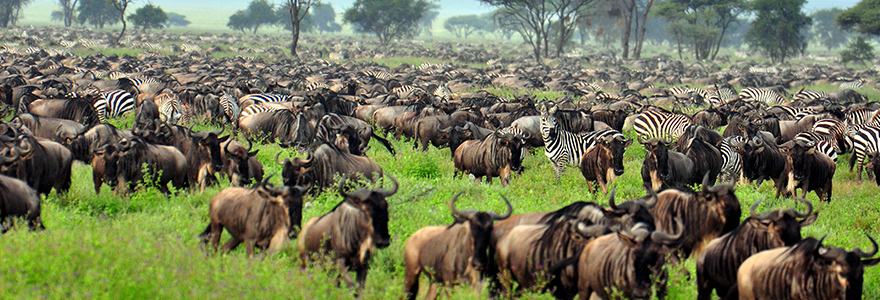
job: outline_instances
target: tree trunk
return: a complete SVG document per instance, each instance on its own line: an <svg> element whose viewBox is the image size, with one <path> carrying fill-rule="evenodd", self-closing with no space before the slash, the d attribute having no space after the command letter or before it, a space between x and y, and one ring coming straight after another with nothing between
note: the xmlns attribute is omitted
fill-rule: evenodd
<svg viewBox="0 0 880 300"><path fill-rule="evenodd" d="M654 1L655 0L649 0L646 5L644 13L643 13L639 29L637 36L636 46L633 57L637 59L640 58L641 53L646 31L647 19Z"/></svg>
<svg viewBox="0 0 880 300"><path fill-rule="evenodd" d="M121 20L123 27L115 41L115 46L119 46L122 38L123 38L127 27L127 23L124 17L124 11L123 9L123 14Z"/></svg>

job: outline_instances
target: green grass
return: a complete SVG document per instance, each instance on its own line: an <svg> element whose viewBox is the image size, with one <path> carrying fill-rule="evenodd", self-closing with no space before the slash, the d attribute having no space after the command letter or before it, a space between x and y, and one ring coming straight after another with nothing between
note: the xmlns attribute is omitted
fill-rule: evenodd
<svg viewBox="0 0 880 300"><path fill-rule="evenodd" d="M278 253L247 258L243 247L225 255L203 250L196 237L208 222L208 205L210 198L228 184L227 179L201 193L192 191L166 196L151 188L143 189L126 198L117 197L105 186L97 196L93 191L90 166L75 163L73 189L64 197L53 194L43 202L43 217L47 231L31 232L19 226L0 239L0 299L71 298L125 299L140 298L219 298L234 295L241 298L339 299L351 297L351 290L337 287L334 268L312 267L302 271L294 241ZM446 205L453 193L466 191L458 204L463 208L504 211L503 195L511 200L516 213L549 211L578 200L595 200L605 204L606 196L589 194L578 169L569 169L557 183L550 164L540 151L524 160L527 171L505 188L498 184L475 183L469 178L452 180L453 168L448 149L431 148L425 153L412 150L410 142L392 141L399 154L394 158L376 143L367 154L400 181L400 192L389 198L391 247L375 252L363 297L367 299L390 299L402 296L403 245L409 235L423 226L449 224L453 221ZM832 203L818 203L815 195L809 195L820 217L817 222L803 231L804 236L827 236L825 243L838 246L870 248L864 233L880 238L880 206L877 202L880 189L872 182L857 183L853 174L840 162L835 178L835 195ZM638 143L627 150L625 161L626 173L618 179L618 201L643 196L639 174L644 149ZM737 186L737 193L747 214L747 207L759 199L767 199L760 210L789 207L795 203L789 199L774 200L771 185L767 182L757 190L749 186ZM327 212L340 200L332 190L309 200L304 211L304 221ZM672 271L669 299L692 299L696 297L695 278L688 279ZM261 145L258 157L265 165L267 174L279 174L281 167L273 162L275 153L281 151L286 155L301 155L274 145ZM865 299L880 299L880 268L865 269ZM468 287L458 287L450 290L453 299L484 299L487 287L483 286L476 291ZM550 299L549 295L530 293L525 297ZM694 258L684 264L694 275ZM279 185L281 178L277 175L271 180ZM422 294L428 284L423 277ZM117 124L126 124L125 120L116 120Z"/></svg>

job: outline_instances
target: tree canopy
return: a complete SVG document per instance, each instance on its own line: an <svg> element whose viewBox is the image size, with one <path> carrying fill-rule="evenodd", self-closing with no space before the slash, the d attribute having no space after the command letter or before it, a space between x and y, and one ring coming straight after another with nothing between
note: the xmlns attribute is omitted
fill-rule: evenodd
<svg viewBox="0 0 880 300"><path fill-rule="evenodd" d="M20 16L20 12L23 7L29 4L33 0L2 0L0 3L0 28L5 28L16 23Z"/></svg>
<svg viewBox="0 0 880 300"><path fill-rule="evenodd" d="M873 35L880 35L880 0L861 0L856 5L841 12L836 19L837 23L845 29L850 30L854 30L859 33Z"/></svg>
<svg viewBox="0 0 880 300"><path fill-rule="evenodd" d="M331 3L316 3L310 12L310 18L306 21L310 21L313 29L319 32L338 32L342 30L341 25L336 22L336 13Z"/></svg>
<svg viewBox="0 0 880 300"><path fill-rule="evenodd" d="M165 25L166 27L175 26L179 26L183 27L187 26L192 23L186 19L186 16L176 13L172 12L168 12L166 13L168 18Z"/></svg>
<svg viewBox="0 0 880 300"><path fill-rule="evenodd" d="M811 32L818 42L825 46L829 51L833 48L837 47L848 41L850 35L839 26L836 24L835 18L843 11L838 8L831 8L816 11L811 16L814 22Z"/></svg>
<svg viewBox="0 0 880 300"><path fill-rule="evenodd" d="M117 17L117 12L113 6L106 0L82 0L77 8L77 20L79 24L87 24L92 25L98 28L102 28L106 25L112 25L117 23L121 20Z"/></svg>
<svg viewBox="0 0 880 300"><path fill-rule="evenodd" d="M147 5L137 9L134 14L129 14L129 20L132 21L136 28L140 28L144 30L164 28L166 21L167 23L168 18L167 14L158 6L151 4Z"/></svg>
<svg viewBox="0 0 880 300"><path fill-rule="evenodd" d="M751 27L746 35L746 41L752 49L760 51L770 57L773 63L782 63L787 57L802 54L807 47L806 29L812 24L812 19L804 14L802 10L806 0L787 0L783 1L773 0L754 0L751 5L756 17L751 23Z"/></svg>
<svg viewBox="0 0 880 300"><path fill-rule="evenodd" d="M417 34L420 25L420 21L428 9L430 2L423 0L356 0L353 6L345 11L342 19L353 26L356 32L368 33L375 34L383 44L398 38L411 38Z"/></svg>
<svg viewBox="0 0 880 300"><path fill-rule="evenodd" d="M841 61L844 64L851 62L856 62L862 64L863 66L867 66L867 62L871 61L874 57L873 47L865 41L863 37L859 36L854 40L840 53Z"/></svg>
<svg viewBox="0 0 880 300"><path fill-rule="evenodd" d="M745 12L746 4L744 0L699 1L684 0L663 0L658 3L655 13L667 19L667 31L678 44L679 56L681 56L682 44L688 45L694 53L696 59L714 59L720 48L725 35L732 24L737 21L739 15Z"/></svg>
<svg viewBox="0 0 880 300"><path fill-rule="evenodd" d="M244 32L245 29L250 30L255 34L256 34L260 26L275 24L277 21L277 17L274 5L267 0L252 0L246 10L238 10L230 17L226 27Z"/></svg>
<svg viewBox="0 0 880 300"><path fill-rule="evenodd" d="M60 11L62 19L64 23L65 27L70 27L76 18L76 8L79 0L59 0L59 4L61 7L61 11Z"/></svg>
<svg viewBox="0 0 880 300"><path fill-rule="evenodd" d="M458 38L468 38L472 34L478 31L486 29L487 25L485 19L475 14L473 15L461 15L448 18L444 23L443 27Z"/></svg>

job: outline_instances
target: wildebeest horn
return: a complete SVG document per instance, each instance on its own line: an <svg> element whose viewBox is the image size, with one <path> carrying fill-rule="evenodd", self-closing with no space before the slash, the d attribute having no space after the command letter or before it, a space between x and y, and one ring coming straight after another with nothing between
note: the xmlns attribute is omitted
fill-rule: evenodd
<svg viewBox="0 0 880 300"><path fill-rule="evenodd" d="M710 184L709 179L710 171L707 171L704 176L702 182L702 190L705 194L706 193L710 192L710 188L712 188L708 185Z"/></svg>
<svg viewBox="0 0 880 300"><path fill-rule="evenodd" d="M459 197L460 196L465 192L461 191L452 197L449 203L449 207L454 216L469 219L471 218L478 212L474 210L457 210L455 206L455 203Z"/></svg>
<svg viewBox="0 0 880 300"><path fill-rule="evenodd" d="M228 147L231 143L232 141L231 139L225 143L222 150L226 153L230 153L228 149ZM280 152L279 153L280 155Z"/></svg>
<svg viewBox="0 0 880 300"><path fill-rule="evenodd" d="M617 211L619 208L615 203L614 197L616 193L616 189L617 185L615 183L614 188L613 186L611 192L609 195L609 200L608 198L609 203L609 207L613 210Z"/></svg>
<svg viewBox="0 0 880 300"><path fill-rule="evenodd" d="M760 218L757 214L756 211L760 204L764 199L760 199L754 203L750 206L750 217L757 218L761 219Z"/></svg>
<svg viewBox="0 0 880 300"><path fill-rule="evenodd" d="M506 219L510 217L513 211L512 205L506 197L502 196L502 198L505 202L507 206L507 212L503 215L498 215L497 213L489 211L488 213L493 219L497 221Z"/></svg>
<svg viewBox="0 0 880 300"><path fill-rule="evenodd" d="M29 140L25 139L21 139L18 144L19 154L23 155L27 155L34 151L34 146ZM27 147L25 148L21 146L23 145L27 145Z"/></svg>
<svg viewBox="0 0 880 300"><path fill-rule="evenodd" d="M799 218L805 218L809 216L812 212L813 210L813 206L810 201L809 201L804 198L799 197L795 197L795 199L799 201L804 203L807 207L807 211L803 213L800 213L793 209L793 213L794 217Z"/></svg>
<svg viewBox="0 0 880 300"><path fill-rule="evenodd" d="M263 180L259 185L259 187L264 189L269 190L269 188L267 188L268 182L275 174L272 174L263 179Z"/></svg>
<svg viewBox="0 0 880 300"><path fill-rule="evenodd" d="M601 235L605 232L605 226L600 224L596 224L588 226L583 222L577 222L576 229L577 233L584 237L593 237Z"/></svg>
<svg viewBox="0 0 880 300"><path fill-rule="evenodd" d="M246 141L247 141L249 146L248 147L246 151L247 152L249 153L251 149L252 151L253 142L249 137L246 137Z"/></svg>
<svg viewBox="0 0 880 300"><path fill-rule="evenodd" d="M863 258L869 258L877 254L878 250L878 245L877 243L870 235L866 234L866 235L871 242L873 246L873 251L869 253L867 253L863 252L860 248L855 248L853 251L858 257Z"/></svg>
<svg viewBox="0 0 880 300"><path fill-rule="evenodd" d="M386 176L392 181L392 186L393 186L391 190L387 190L383 188L378 188L374 191L384 196L385 197L389 197L397 192L399 186L397 181L393 176L389 175Z"/></svg>
<svg viewBox="0 0 880 300"><path fill-rule="evenodd" d="M646 209L650 209L654 207L657 204L658 200L658 196L656 192L653 188L648 187L646 189L648 192L650 196L644 203L644 205Z"/></svg>
<svg viewBox="0 0 880 300"><path fill-rule="evenodd" d="M684 226L680 218L677 217L675 218L677 233L673 235L662 231L654 231L651 235L652 240L656 242L664 244L669 245L677 243L679 239L683 236Z"/></svg>
<svg viewBox="0 0 880 300"><path fill-rule="evenodd" d="M278 152L275 157L275 160L279 165L283 165L287 164L290 160L289 158L285 158L285 161L283 162L279 161L278 159L281 153L282 152Z"/></svg>
<svg viewBox="0 0 880 300"><path fill-rule="evenodd" d="M11 150L13 155L11 156L4 156L0 155L0 165L2 165L16 161L19 157L20 155L17 150L13 149Z"/></svg>

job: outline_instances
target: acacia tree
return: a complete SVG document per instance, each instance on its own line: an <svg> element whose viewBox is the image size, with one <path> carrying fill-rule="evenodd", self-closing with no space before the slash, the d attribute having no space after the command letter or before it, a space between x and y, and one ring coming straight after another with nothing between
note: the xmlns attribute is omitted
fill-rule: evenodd
<svg viewBox="0 0 880 300"><path fill-rule="evenodd" d="M124 35L127 28L127 23L125 17L125 13L129 5L135 2L137 0L106 0L110 2L113 7L118 13L118 17L121 22L123 26L119 34L113 41L113 46L118 46Z"/></svg>
<svg viewBox="0 0 880 300"><path fill-rule="evenodd" d="M805 0L789 0L785 1L767 0L756 0L752 2L752 7L757 17L751 22L751 26L746 35L746 40L750 47L768 55L773 63L782 63L787 57L803 53L807 45L806 30L812 23L811 18L805 15L802 10Z"/></svg>
<svg viewBox="0 0 880 300"><path fill-rule="evenodd" d="M861 0L856 5L841 12L836 18L836 22L845 29L849 30L853 30L859 33L877 36L880 35L880 0Z"/></svg>
<svg viewBox="0 0 880 300"><path fill-rule="evenodd" d="M76 17L76 7L79 1L80 0L59 0L59 4L61 8L62 19L65 27L70 27L75 19Z"/></svg>
<svg viewBox="0 0 880 300"><path fill-rule="evenodd" d="M336 22L336 13L331 3L314 3L310 14L311 18L311 21L318 32L338 32L342 29L341 25Z"/></svg>
<svg viewBox="0 0 880 300"><path fill-rule="evenodd" d="M418 32L419 22L429 7L429 2L425 0L356 0L353 6L345 11L342 19L353 26L356 32L369 33L375 34L379 39L382 44L386 44L390 41L397 38L407 38L415 36Z"/></svg>
<svg viewBox="0 0 880 300"><path fill-rule="evenodd" d="M132 21L136 28L140 28L144 30L153 29L159 29L163 28L168 19L167 14L159 7L152 4L147 5L137 9L134 14L129 15L129 19Z"/></svg>
<svg viewBox="0 0 880 300"><path fill-rule="evenodd" d="M838 26L834 19L843 11L838 8L832 8L830 9L824 9L814 12L811 17L813 19L814 23L812 27L812 33L816 39L830 51L831 49L839 46L846 42L849 38L849 34Z"/></svg>
<svg viewBox="0 0 880 300"><path fill-rule="evenodd" d="M494 14L495 21L500 27L512 29L520 34L526 43L532 47L534 59L541 64L542 58L548 55L549 38L551 27L552 13L546 0L479 0L492 5L498 7Z"/></svg>
<svg viewBox="0 0 880 300"><path fill-rule="evenodd" d="M428 3L429 6L419 21L419 27L418 29L419 33L415 35L419 35L423 30L428 36L432 36L431 28L433 27L433 23L436 19L439 14L439 10L440 6L435 3Z"/></svg>
<svg viewBox="0 0 880 300"><path fill-rule="evenodd" d="M245 29L252 30L253 34L256 34L259 28L263 25L268 25L277 23L276 13L273 5L266 0L252 0L247 9L236 11L229 19L227 26L234 30L240 30L243 34Z"/></svg>
<svg viewBox="0 0 880 300"><path fill-rule="evenodd" d="M168 12L166 13L168 18L165 25L167 27L175 26L179 26L183 27L187 26L192 23L186 19L186 16L176 13L172 12Z"/></svg>
<svg viewBox="0 0 880 300"><path fill-rule="evenodd" d="M0 3L0 28L5 28L11 25L15 25L19 17L21 9L25 6L29 4L33 0L2 0Z"/></svg>
<svg viewBox="0 0 880 300"><path fill-rule="evenodd" d="M444 28L458 38L466 38L477 31L482 30L486 27L485 19L477 15L473 14L474 15L461 15L448 18L444 23Z"/></svg>
<svg viewBox="0 0 880 300"><path fill-rule="evenodd" d="M81 0L79 6L77 6L77 20L80 25L87 23L96 27L97 28L102 28L106 25L112 25L118 22L119 20L116 16L116 12L113 6L106 0Z"/></svg>
<svg viewBox="0 0 880 300"><path fill-rule="evenodd" d="M302 21L308 16L310 8L317 4L318 0L287 0L282 6L288 13L292 37L290 46L291 56L298 57L296 50L298 46L298 42L301 30Z"/></svg>
<svg viewBox="0 0 880 300"><path fill-rule="evenodd" d="M724 37L732 23L736 22L740 14L745 13L746 3L742 0L697 1L683 0L662 0L657 5L656 14L662 16L667 19L667 30L678 44L679 54L681 58L682 44L688 44L693 51L696 59L714 59L720 49Z"/></svg>

